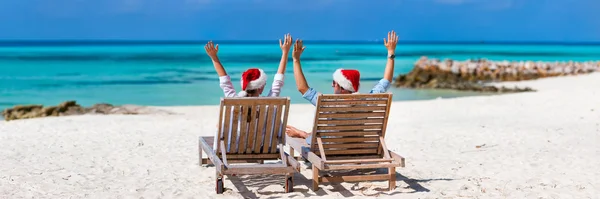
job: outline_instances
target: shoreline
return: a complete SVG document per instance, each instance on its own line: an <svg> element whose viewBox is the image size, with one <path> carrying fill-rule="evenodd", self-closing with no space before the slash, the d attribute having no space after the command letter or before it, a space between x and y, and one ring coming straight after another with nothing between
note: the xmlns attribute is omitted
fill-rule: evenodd
<svg viewBox="0 0 600 199"><path fill-rule="evenodd" d="M552 88L544 87L544 83L539 83L539 81L545 82L543 80L559 78L564 78L568 79L577 78L581 76L595 75L600 74L599 72L593 72L591 73L583 74L572 76L561 76L529 80L519 81L498 82L486 83L486 85L497 87L522 87L524 86L528 88L530 87L537 90L531 92L538 92L537 89L541 87L544 91ZM158 113L161 110L168 111L172 109L176 109L178 110L188 108L211 108L220 106L218 105L180 105L158 106L148 105L126 104L121 105L116 105L116 107L126 107L130 106L136 108L144 108L155 109ZM492 93L480 92L483 95L471 95L451 97L440 97L425 99L403 100L393 100L394 104L397 103L405 103L425 101L456 99L468 98L477 97L482 97L501 96L509 94L517 94L521 92ZM418 89L414 88L403 88L408 89L428 91L445 91L468 92L473 92L471 91L457 91L453 89L447 89L425 88ZM309 102L304 102L302 103L292 103L292 105L298 106L302 106L311 107ZM7 122L4 117L0 117L0 122ZM70 116L82 116L80 115L67 115ZM33 118L29 118L25 120L35 119ZM155 115L151 113L147 115ZM46 116L49 117L56 117L54 116ZM59 116L62 117L68 117L66 116ZM97 104L103 104L102 102ZM82 115L88 115L87 113ZM42 118L47 118L45 117L39 117Z"/></svg>
<svg viewBox="0 0 600 199"><path fill-rule="evenodd" d="M536 89L533 92L539 92L537 89L548 90L552 90L558 88L567 89L565 84L559 85L554 85L550 87L545 84L547 80L551 81L555 79L578 79L583 76L592 76L596 75L600 79L600 72L589 73L570 76L560 76L528 80L518 81L494 82L486 83L485 85L497 87L509 87L511 88L524 87ZM220 106L218 105L181 105L159 106L147 105L125 104L123 105L117 105L114 107L125 107L125 110L130 109L147 109L151 110L154 109L157 113L127 114L105 114L108 115L148 115L165 114L160 111L166 111L179 110L189 108L199 108L208 109ZM394 104L399 103L405 103L427 101L469 98L478 97L485 97L500 96L512 94L524 93L522 92L491 93L482 92L482 95L472 95L452 97L439 97L426 99L404 100L393 100ZM404 88L406 89L423 90L427 91L429 90L440 91L438 90L447 91L455 91L454 89L419 88L421 89L411 88ZM307 101L302 103L293 103L290 105L309 107L313 107ZM74 115L58 116L61 117L89 115L89 114L83 114L79 115ZM4 117L0 117L0 122L7 122ZM584 88L593 88L592 84L587 82L588 87ZM38 118L57 117L55 116L45 116ZM469 91L457 91L458 92L471 92ZM28 118L24 120L35 119L33 118ZM177 114L176 111L170 114ZM90 114L93 115L103 115L101 114ZM104 103L99 103L96 105L100 105Z"/></svg>

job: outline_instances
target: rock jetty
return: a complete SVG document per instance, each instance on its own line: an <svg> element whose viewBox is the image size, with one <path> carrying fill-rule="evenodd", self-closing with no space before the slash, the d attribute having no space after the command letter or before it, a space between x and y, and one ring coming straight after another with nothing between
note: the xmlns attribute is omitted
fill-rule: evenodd
<svg viewBox="0 0 600 199"><path fill-rule="evenodd" d="M395 84L397 87L418 88L447 89L470 91L493 92L521 92L534 91L530 88L516 88L496 87L488 84L494 82L530 80L547 77L574 75L582 74L600 71L600 62L531 62L533 61L520 62L477 60L457 61L448 59L443 61L423 57L416 62L412 71L407 74L401 75L396 78Z"/></svg>
<svg viewBox="0 0 600 199"><path fill-rule="evenodd" d="M132 105L114 106L110 104L102 103L96 104L90 107L83 107L74 101L66 101L56 106L49 106L45 107L41 105L18 105L2 111L2 115L6 121L22 119L56 116L64 116L90 114L172 114L171 112L155 109L148 107Z"/></svg>

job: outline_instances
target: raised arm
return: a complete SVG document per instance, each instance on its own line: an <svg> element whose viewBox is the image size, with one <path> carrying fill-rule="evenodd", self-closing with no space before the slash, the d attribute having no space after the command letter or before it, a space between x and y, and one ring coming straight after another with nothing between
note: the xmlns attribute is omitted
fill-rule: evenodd
<svg viewBox="0 0 600 199"><path fill-rule="evenodd" d="M384 37L384 44L388 51L388 57L384 74L383 78L389 81L390 82L392 82L393 77L394 73L394 65L395 51L398 40L398 36L396 35L395 31L390 31L392 32L388 32L387 41Z"/></svg>
<svg viewBox="0 0 600 199"><path fill-rule="evenodd" d="M211 59L213 63L215 69L219 77L220 86L223 91L225 97L232 97L236 96L236 92L234 88L230 78L227 74L217 55L218 49L219 49L217 44L216 47L211 40L205 45L205 49L207 54Z"/></svg>
<svg viewBox="0 0 600 199"><path fill-rule="evenodd" d="M282 55L277 73L278 74L284 74L286 70L286 66L288 61L289 53L290 50L292 45L293 45L293 41L291 36L289 33L284 36L284 40L279 40L281 51L282 49Z"/></svg>
<svg viewBox="0 0 600 199"><path fill-rule="evenodd" d="M294 70L293 68L294 73L294 77L296 82L297 88L300 93L304 95L309 89L309 87L307 83L304 75L302 71L300 60L300 57L305 48L303 44L302 40L297 39L294 45L293 54L292 53L293 60Z"/></svg>
<svg viewBox="0 0 600 199"><path fill-rule="evenodd" d="M274 80L270 91L268 95L269 96L276 97L280 95L281 89L283 87L284 83L284 74L286 70L286 66L288 61L289 53L290 49L292 45L293 41L290 34L289 33L285 35L284 36L284 41L280 40L280 47L282 51L282 55L277 73L274 77Z"/></svg>
<svg viewBox="0 0 600 199"><path fill-rule="evenodd" d="M227 74L217 55L219 48L218 44L215 46L212 41L210 41L205 45L205 49L207 54L211 59L213 63L215 69L219 77L227 76Z"/></svg>

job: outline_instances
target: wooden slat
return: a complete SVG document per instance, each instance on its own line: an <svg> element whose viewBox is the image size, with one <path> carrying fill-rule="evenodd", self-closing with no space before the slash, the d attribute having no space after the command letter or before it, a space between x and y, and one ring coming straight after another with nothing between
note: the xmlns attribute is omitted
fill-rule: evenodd
<svg viewBox="0 0 600 199"><path fill-rule="evenodd" d="M323 182L349 182L368 181L387 180L389 179L389 175L385 174L378 174L374 175L368 175L348 176L338 176L326 177L322 177L321 180Z"/></svg>
<svg viewBox="0 0 600 199"><path fill-rule="evenodd" d="M326 163L325 168L328 169L334 170L351 169L365 169L378 168L382 168L399 167L399 163L378 163L374 164L360 164L340 165L327 165ZM388 176L389 178L389 175L385 175Z"/></svg>
<svg viewBox="0 0 600 199"><path fill-rule="evenodd" d="M389 159L384 158L380 159L355 159L337 160L329 160L324 163L329 164L338 164L355 163L363 163L382 162L392 162L393 160L394 159Z"/></svg>
<svg viewBox="0 0 600 199"><path fill-rule="evenodd" d="M319 149L320 155L323 161L326 161L326 155L325 155L326 153L324 151L322 139L321 137L318 137L317 140L319 147Z"/></svg>
<svg viewBox="0 0 600 199"><path fill-rule="evenodd" d="M377 117L385 117L387 113L383 112L370 112L368 113L320 113L318 114L318 118L358 118Z"/></svg>
<svg viewBox="0 0 600 199"><path fill-rule="evenodd" d="M252 98L226 98L224 101L224 105L228 106L233 105L255 106L257 105L266 104L282 105L286 102L280 98L274 97L261 97L260 99Z"/></svg>
<svg viewBox="0 0 600 199"><path fill-rule="evenodd" d="M392 151L389 151L389 152L391 156L391 157L400 162L400 167L405 167L405 158L399 155Z"/></svg>
<svg viewBox="0 0 600 199"><path fill-rule="evenodd" d="M233 159L235 160L229 159L228 162L231 163L260 163L261 159ZM202 164L215 164L209 159L203 158L202 160Z"/></svg>
<svg viewBox="0 0 600 199"><path fill-rule="evenodd" d="M343 144L325 144L322 146L326 149L337 148L341 149L360 148L376 148L380 145L378 144L380 143L374 142L370 143L361 143Z"/></svg>
<svg viewBox="0 0 600 199"><path fill-rule="evenodd" d="M216 139L220 140L220 139L223 135L223 127L224 123L223 119L224 105L224 101L225 100L221 99L219 113L219 120L217 131L217 135ZM217 152L220 148L218 145L217 145L218 146L213 146Z"/></svg>
<svg viewBox="0 0 600 199"><path fill-rule="evenodd" d="M276 106L276 111L275 120L273 124L274 129L273 130L273 134L271 142L271 151L275 151L276 149L277 144L280 142L278 135L280 131L280 128L282 128L282 123L281 118L282 114L285 109L288 109L288 106L286 105L284 110L284 106L280 105L281 106ZM286 128L284 127L283 127L284 129Z"/></svg>
<svg viewBox="0 0 600 199"><path fill-rule="evenodd" d="M322 106L323 100L323 94L318 94L317 98L316 111L316 112L313 123L313 127L312 132L313 132L313 136L311 136L310 147L310 151L315 152L318 150L317 144L316 141L318 136L320 136L317 133L317 126L319 118L319 110Z"/></svg>
<svg viewBox="0 0 600 199"><path fill-rule="evenodd" d="M249 110L250 112L250 116L251 120L249 125L248 134L247 140L246 153L252 153L253 151L255 136L257 131L256 127L257 121L257 107L255 106L250 106Z"/></svg>
<svg viewBox="0 0 600 199"><path fill-rule="evenodd" d="M262 153L267 153L271 147L271 145L276 144L277 143L273 143L273 139L275 139L276 135L274 135L273 130L274 126L273 128L274 123L273 120L276 109L275 105L270 105L272 106L268 106L266 112L265 110L265 114L268 114L266 124L265 136L264 141L264 146L262 150ZM270 150L274 152L276 150Z"/></svg>
<svg viewBox="0 0 600 199"><path fill-rule="evenodd" d="M335 105L351 105L370 104L376 104L385 105L387 101L385 100L338 100L334 101L322 101L320 105L326 105L324 106Z"/></svg>
<svg viewBox="0 0 600 199"><path fill-rule="evenodd" d="M350 95L330 94L322 94L321 100L322 99L326 100L337 99L377 99L379 98L386 99L391 97L391 93L382 93L374 94L371 93L367 94L356 94Z"/></svg>
<svg viewBox="0 0 600 199"><path fill-rule="evenodd" d="M319 110L319 112L337 112L356 111L384 111L386 110L386 106L360 105L354 105L351 107L321 107Z"/></svg>
<svg viewBox="0 0 600 199"><path fill-rule="evenodd" d="M233 112L231 134L231 140L229 143L229 152L232 153L237 153L238 151L239 142L238 144L237 142L237 134L243 132L238 130L238 123L240 122L239 118L240 106L236 105L234 105L233 108Z"/></svg>
<svg viewBox="0 0 600 199"><path fill-rule="evenodd" d="M204 153L206 153L208 157L215 166L217 173L222 173L224 169L225 171L225 167L224 165L220 159L215 153L212 146L213 144L214 136L213 139L209 140L205 139L211 137L200 137L199 141L200 143L201 148L203 149Z"/></svg>
<svg viewBox="0 0 600 199"><path fill-rule="evenodd" d="M228 159L277 159L279 158L279 154L277 153L269 153L267 154L227 154Z"/></svg>
<svg viewBox="0 0 600 199"><path fill-rule="evenodd" d="M382 129L382 125L380 124L376 124L372 125L358 125L352 126L348 125L340 126L320 126L319 125L318 130L349 130L356 131L368 129Z"/></svg>
<svg viewBox="0 0 600 199"><path fill-rule="evenodd" d="M384 138L386 133L388 121L389 117L385 117L383 127L381 134L382 138ZM387 103L387 108L386 113L389 114L392 103L392 98L388 99L386 105ZM381 154L383 149L381 148L378 149L378 154Z"/></svg>
<svg viewBox="0 0 600 199"><path fill-rule="evenodd" d="M246 149L247 142L248 126L248 106L241 106L240 116L240 136L238 149L238 153L244 153Z"/></svg>
<svg viewBox="0 0 600 199"><path fill-rule="evenodd" d="M380 148L377 150L383 150L384 157L387 158L391 158L389 151L385 143L385 141L383 137L381 136L379 137L380 141ZM379 154L379 151L378 152Z"/></svg>
<svg viewBox="0 0 600 199"><path fill-rule="evenodd" d="M222 156L220 157L223 161L224 165L227 167L228 165L226 153L226 146L223 140L220 140L219 144L220 144L221 149L219 154Z"/></svg>
<svg viewBox="0 0 600 199"><path fill-rule="evenodd" d="M265 124L267 115L266 106L267 105L260 105L258 111L259 117L257 131L255 139L254 149L254 153L260 153L261 151L261 144L262 146L264 140Z"/></svg>
<svg viewBox="0 0 600 199"><path fill-rule="evenodd" d="M376 154L374 155L355 155L353 154L347 155L343 154L345 155L330 155L328 158L328 160L346 160L363 159L369 159L382 158L381 156Z"/></svg>
<svg viewBox="0 0 600 199"><path fill-rule="evenodd" d="M379 141L379 137L377 136L372 136L368 137L353 137L335 138L324 138L321 140L325 143L330 142L356 142L375 141Z"/></svg>
<svg viewBox="0 0 600 199"><path fill-rule="evenodd" d="M286 142L286 135L285 131L286 129L289 116L290 99L289 98L286 100L286 104L284 106L280 106L280 108L284 109L280 112L282 113L283 121L280 122L282 123L278 123L279 128L277 128L278 130L278 136L278 141L285 144ZM280 135L279 133L280 131Z"/></svg>
<svg viewBox="0 0 600 199"><path fill-rule="evenodd" d="M318 120L318 124L321 125L333 124L338 125L360 124L383 124L384 120L383 118L378 118L374 119L364 119L344 120Z"/></svg>
<svg viewBox="0 0 600 199"><path fill-rule="evenodd" d="M379 135L379 132L381 131L338 131L336 132L319 132L319 135L322 136L358 136L375 135Z"/></svg>
<svg viewBox="0 0 600 199"><path fill-rule="evenodd" d="M230 128L231 122L231 106L226 106L225 109L224 125L223 132L223 140L225 144L224 145L225 147L229 146L229 138L230 132L231 126ZM230 150L227 148L221 150L226 151L228 152ZM219 147L221 147L220 145ZM227 164L226 162L225 164Z"/></svg>
<svg viewBox="0 0 600 199"><path fill-rule="evenodd" d="M262 164L260 165L230 165L228 169L226 170L225 170L224 174L238 174L242 175L263 174L283 174L294 173L296 170L291 166L282 166L281 164L277 164L277 166L266 166L271 164Z"/></svg>
<svg viewBox="0 0 600 199"><path fill-rule="evenodd" d="M376 154L377 152L377 148L374 148L370 149L355 149L337 150L328 150L324 152L328 155L332 155L349 154ZM320 152L316 152L317 155L320 155Z"/></svg>

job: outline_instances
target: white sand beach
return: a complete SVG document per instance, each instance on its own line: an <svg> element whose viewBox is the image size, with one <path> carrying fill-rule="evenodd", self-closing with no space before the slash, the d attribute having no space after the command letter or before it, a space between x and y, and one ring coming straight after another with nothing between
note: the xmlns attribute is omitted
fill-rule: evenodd
<svg viewBox="0 0 600 199"><path fill-rule="evenodd" d="M372 182L325 184L316 193L311 190L311 171L303 164L302 174L295 174L295 193L284 193L282 176L239 176L225 179L226 192L222 195L215 194L215 167L198 166L198 136L214 135L218 106L176 107L160 107L178 113L174 115L92 115L21 120L0 122L0 198L249 198L293 198L312 197L335 198L374 196L400 198L598 198L600 193L600 94L600 72L588 75L551 78L526 82L501 83L505 85L528 85L539 92L420 101L394 102L386 139L388 147L406 158L406 167L397 169L397 188L393 191L386 191L387 182ZM314 111L312 105L292 105L289 123L307 131L311 128ZM299 93L283 93L288 96Z"/></svg>

